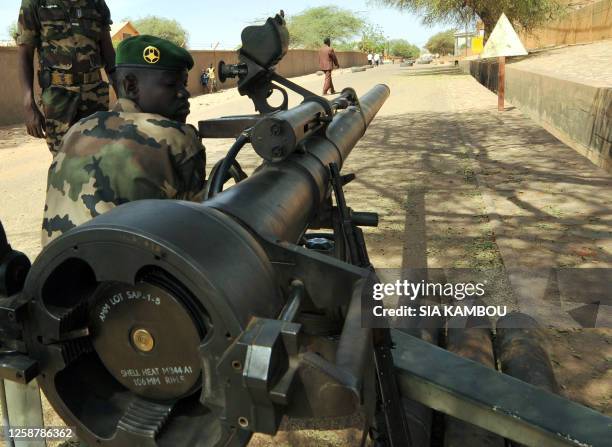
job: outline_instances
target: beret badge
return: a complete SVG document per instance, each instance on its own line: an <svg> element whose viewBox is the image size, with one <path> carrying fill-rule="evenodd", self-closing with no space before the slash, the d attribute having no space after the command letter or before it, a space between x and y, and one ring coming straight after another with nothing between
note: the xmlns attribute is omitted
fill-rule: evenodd
<svg viewBox="0 0 612 447"><path fill-rule="evenodd" d="M144 49L143 53L143 57L146 62L150 64L156 64L160 59L160 53L159 49L153 46L148 46Z"/></svg>

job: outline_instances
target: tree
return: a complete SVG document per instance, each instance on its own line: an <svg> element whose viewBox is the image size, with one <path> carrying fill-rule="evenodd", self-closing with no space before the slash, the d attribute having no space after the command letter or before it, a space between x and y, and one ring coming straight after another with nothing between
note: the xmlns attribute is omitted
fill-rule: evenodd
<svg viewBox="0 0 612 447"><path fill-rule="evenodd" d="M366 24L362 31L362 37L361 41L359 45L359 49L365 52L383 53L386 47L387 43L387 39L384 35L381 28L376 25Z"/></svg>
<svg viewBox="0 0 612 447"><path fill-rule="evenodd" d="M146 34L166 39L182 47L187 47L189 36L188 32L175 20L162 18L155 16L147 16L147 17L139 19L133 22L133 24L140 34Z"/></svg>
<svg viewBox="0 0 612 447"><path fill-rule="evenodd" d="M361 42L357 41L351 41L347 42L342 42L333 45L336 50L339 51L359 51Z"/></svg>
<svg viewBox="0 0 612 447"><path fill-rule="evenodd" d="M454 46L455 40L454 38L455 30L451 29L446 31L440 32L432 36L425 45L425 47L430 53L434 54L438 54L445 55L450 53L451 55L454 51Z"/></svg>
<svg viewBox="0 0 612 447"><path fill-rule="evenodd" d="M380 3L413 12L422 15L423 23L429 25L439 22L444 22L458 25L462 27L467 23L472 21L477 15L482 21L485 28L485 39L490 35L503 11L512 23L526 31L531 30L545 22L555 18L565 11L567 2L560 0L378 0Z"/></svg>
<svg viewBox="0 0 612 447"><path fill-rule="evenodd" d="M357 35L361 32L365 24L364 20L351 11L334 6L324 6L322 7L315 7L307 9L298 14L288 17L287 24L290 36L290 46L294 48L317 49L323 44L323 39L327 37L331 39L334 46L346 44Z"/></svg>
<svg viewBox="0 0 612 447"><path fill-rule="evenodd" d="M17 40L18 27L17 22L13 22L8 26L7 31L10 37L15 41Z"/></svg>
<svg viewBox="0 0 612 447"><path fill-rule="evenodd" d="M406 58L416 58L420 55L420 50L418 46L411 44L404 39L394 39L389 41L389 46L390 54L394 56Z"/></svg>

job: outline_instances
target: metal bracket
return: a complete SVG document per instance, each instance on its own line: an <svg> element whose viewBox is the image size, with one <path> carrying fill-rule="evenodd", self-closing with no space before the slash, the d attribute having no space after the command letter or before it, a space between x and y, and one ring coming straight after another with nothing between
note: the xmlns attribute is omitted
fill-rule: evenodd
<svg viewBox="0 0 612 447"><path fill-rule="evenodd" d="M225 399L225 413L222 417L231 425L248 431L276 434L284 413L281 407L288 405L292 389L295 383L297 365L290 363L289 358L298 354L298 338L301 326L295 323L271 319L253 318L248 327L226 351L217 366L219 375L226 378Z"/></svg>
<svg viewBox="0 0 612 447"><path fill-rule="evenodd" d="M237 138L244 130L255 126L264 115L237 115L199 121L198 125L200 138Z"/></svg>

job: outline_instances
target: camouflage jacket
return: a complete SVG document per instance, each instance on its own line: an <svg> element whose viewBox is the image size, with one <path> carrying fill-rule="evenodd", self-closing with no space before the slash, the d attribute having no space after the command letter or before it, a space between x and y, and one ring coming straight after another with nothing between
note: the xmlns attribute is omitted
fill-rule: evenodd
<svg viewBox="0 0 612 447"><path fill-rule="evenodd" d="M17 44L33 45L39 51L39 59L42 67L65 71L88 72L98 69L103 65L99 44L102 32L110 30L111 19L109 10L104 0L22 0L19 16L18 25Z"/></svg>
<svg viewBox="0 0 612 447"><path fill-rule="evenodd" d="M111 111L96 113L80 121L71 128L63 139L58 152L49 168L46 201L43 224L42 239L43 246L66 231L126 202L143 199L175 199L201 201L205 184L205 150L193 126L177 122L155 114L142 113L134 102L121 98Z"/></svg>

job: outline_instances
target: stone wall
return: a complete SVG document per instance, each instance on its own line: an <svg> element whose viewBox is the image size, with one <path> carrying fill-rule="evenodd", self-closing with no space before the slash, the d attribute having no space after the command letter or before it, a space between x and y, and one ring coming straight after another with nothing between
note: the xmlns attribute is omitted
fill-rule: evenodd
<svg viewBox="0 0 612 447"><path fill-rule="evenodd" d="M13 47L0 47L0 67L2 67L2 82L0 82L0 125L16 124L23 122L22 108L23 98L18 73L19 66L17 48ZM190 73L188 88L193 97L204 93L204 89L200 84L199 79L201 70L208 67L211 63L216 67L219 60L223 60L228 63L237 63L237 51L191 51L195 61L194 67ZM318 70L317 52L308 50L290 50L278 66L278 73L286 77L298 76L313 73ZM365 54L357 52L338 52L339 64L343 68L367 64L367 58ZM228 80L222 88L229 88L236 85L236 80Z"/></svg>

